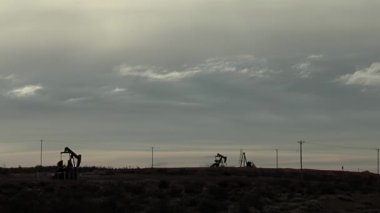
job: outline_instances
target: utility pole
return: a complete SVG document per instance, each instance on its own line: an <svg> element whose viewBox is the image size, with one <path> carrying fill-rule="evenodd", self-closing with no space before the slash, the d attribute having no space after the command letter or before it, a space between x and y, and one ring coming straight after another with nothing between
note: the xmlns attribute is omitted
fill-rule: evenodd
<svg viewBox="0 0 380 213"><path fill-rule="evenodd" d="M276 153L276 169L278 169L278 149L275 149Z"/></svg>
<svg viewBox="0 0 380 213"><path fill-rule="evenodd" d="M151 168L155 167L154 166L154 158L153 157L154 147L151 147Z"/></svg>
<svg viewBox="0 0 380 213"><path fill-rule="evenodd" d="M380 149L379 148L375 149L377 150L377 173L379 176L379 155Z"/></svg>
<svg viewBox="0 0 380 213"><path fill-rule="evenodd" d="M239 167L242 167L243 162L242 164L243 160L243 151L244 150L240 149L239 163Z"/></svg>
<svg viewBox="0 0 380 213"><path fill-rule="evenodd" d="M306 142L301 140L297 142L300 144L300 169L302 170L303 169L302 158L302 145Z"/></svg>
<svg viewBox="0 0 380 213"><path fill-rule="evenodd" d="M40 143L40 165L42 169L42 149L43 141L41 138Z"/></svg>

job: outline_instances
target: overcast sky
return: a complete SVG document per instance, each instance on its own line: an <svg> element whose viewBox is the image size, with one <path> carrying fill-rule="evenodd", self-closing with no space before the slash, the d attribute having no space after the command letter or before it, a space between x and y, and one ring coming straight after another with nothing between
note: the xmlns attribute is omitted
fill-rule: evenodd
<svg viewBox="0 0 380 213"><path fill-rule="evenodd" d="M154 146L163 150L207 150L206 157L194 162L193 166L211 163L213 154L226 150L253 149L290 149L288 167L297 167L297 157L298 139L306 140L305 150L315 157L309 162L316 167L327 168L325 164L317 164L330 151L341 151L343 147L349 148L338 158L331 157L329 162L338 165L353 161L357 157L363 168L374 169L376 157L375 148L379 147L380 128L380 28L378 23L380 2L371 0L323 0L315 1L293 0L164 0L158 1L136 0L119 1L41 0L0 0L0 165L35 165L39 163L38 152L40 138L46 140L44 148L52 153L45 161L52 165L59 157L58 153L67 145L83 154L86 164L128 165L120 151L144 151ZM250 156L270 167L262 152L257 151ZM130 160L132 166L145 166L150 160ZM367 152L357 154L357 148L368 148ZM173 156L168 162L178 161ZM190 163L192 157L186 155Z"/></svg>

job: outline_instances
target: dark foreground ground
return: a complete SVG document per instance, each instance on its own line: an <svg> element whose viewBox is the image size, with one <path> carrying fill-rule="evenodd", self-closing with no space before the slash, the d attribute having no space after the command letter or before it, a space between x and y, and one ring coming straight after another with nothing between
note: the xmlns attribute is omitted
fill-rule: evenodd
<svg viewBox="0 0 380 213"><path fill-rule="evenodd" d="M377 175L366 172L359 173L331 171L303 170L302 174L299 170L285 169L213 168L140 169L118 169L82 168L80 180L74 181L53 180L50 177L55 168L45 168L37 175L35 168L0 169L0 212L24 212L117 212L179 212L183 213L192 212L298 212L380 212L380 179Z"/></svg>

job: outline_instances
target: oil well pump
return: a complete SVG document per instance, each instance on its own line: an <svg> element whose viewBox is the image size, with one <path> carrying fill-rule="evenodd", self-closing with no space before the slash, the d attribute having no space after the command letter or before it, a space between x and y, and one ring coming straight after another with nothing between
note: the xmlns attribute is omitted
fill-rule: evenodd
<svg viewBox="0 0 380 213"><path fill-rule="evenodd" d="M214 163L209 167L223 167L227 165L227 157L222 155L219 153L217 153L217 155L215 157Z"/></svg>
<svg viewBox="0 0 380 213"><path fill-rule="evenodd" d="M77 179L78 177L78 169L80 165L82 158L82 156L77 154L69 148L65 147L64 151L60 153L60 160L57 164L57 169L54 177L57 179ZM68 153L69 157L67 164L68 165L64 165L62 158L62 154L63 155Z"/></svg>
<svg viewBox="0 0 380 213"><path fill-rule="evenodd" d="M253 162L249 161L248 162L246 156L245 151L244 153L241 149L240 153L240 157L239 161L240 167L247 167L256 168L255 164Z"/></svg>

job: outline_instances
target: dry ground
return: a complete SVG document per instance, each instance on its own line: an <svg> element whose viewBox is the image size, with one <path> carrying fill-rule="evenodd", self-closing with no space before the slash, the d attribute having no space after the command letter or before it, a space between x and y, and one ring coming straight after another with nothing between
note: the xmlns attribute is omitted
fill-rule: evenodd
<svg viewBox="0 0 380 213"><path fill-rule="evenodd" d="M0 212L113 212L182 212L285 212L380 212L380 179L377 175L366 172L359 173L351 172L308 170L301 171L291 169L209 168L112 169L98 168L82 168L79 180L64 181L51 179L54 170L53 166L44 168L28 168L0 169Z"/></svg>

